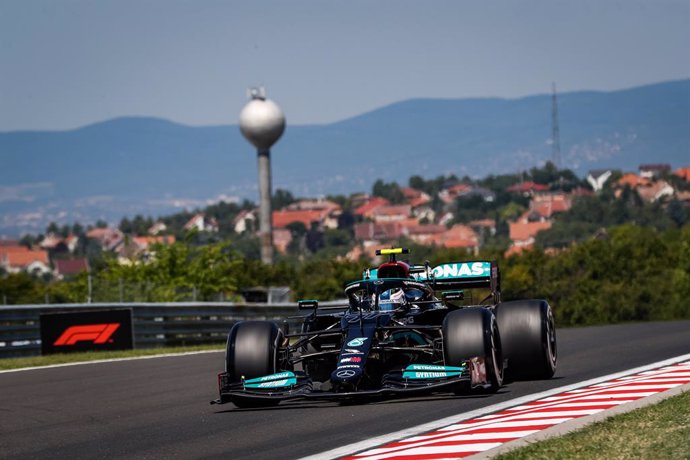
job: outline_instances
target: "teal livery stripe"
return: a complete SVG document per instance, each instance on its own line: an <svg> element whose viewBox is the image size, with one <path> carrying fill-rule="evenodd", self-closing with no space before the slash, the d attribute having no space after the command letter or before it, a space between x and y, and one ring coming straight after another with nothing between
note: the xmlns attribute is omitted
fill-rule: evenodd
<svg viewBox="0 0 690 460"><path fill-rule="evenodd" d="M405 371L402 377L406 379L422 379L443 378L460 376L462 372L445 372L423 371L417 371L411 372Z"/></svg>
<svg viewBox="0 0 690 460"><path fill-rule="evenodd" d="M440 378L455 377L461 375L465 368L463 367L456 367L437 365L412 364L406 367L403 373L402 377L408 379L427 379Z"/></svg>
<svg viewBox="0 0 690 460"><path fill-rule="evenodd" d="M275 388L291 386L296 384L297 380L294 373L289 371L269 375L247 380L243 382L245 388Z"/></svg>
<svg viewBox="0 0 690 460"><path fill-rule="evenodd" d="M465 366L457 367L438 365L416 364L411 364L406 367L404 371L426 371L449 372L460 372L464 370Z"/></svg>
<svg viewBox="0 0 690 460"><path fill-rule="evenodd" d="M247 388L263 389L264 388L276 388L287 387L297 384L297 378L290 378L288 379L270 381L258 383L246 383L245 381L244 387Z"/></svg>

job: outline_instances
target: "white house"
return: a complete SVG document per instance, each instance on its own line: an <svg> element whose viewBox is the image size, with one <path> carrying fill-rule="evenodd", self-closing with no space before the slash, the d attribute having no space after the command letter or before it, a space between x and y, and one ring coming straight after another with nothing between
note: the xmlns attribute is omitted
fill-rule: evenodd
<svg viewBox="0 0 690 460"><path fill-rule="evenodd" d="M604 185L611 176L613 172L610 170L592 170L587 175L586 179L591 186L594 191L597 192L602 190Z"/></svg>

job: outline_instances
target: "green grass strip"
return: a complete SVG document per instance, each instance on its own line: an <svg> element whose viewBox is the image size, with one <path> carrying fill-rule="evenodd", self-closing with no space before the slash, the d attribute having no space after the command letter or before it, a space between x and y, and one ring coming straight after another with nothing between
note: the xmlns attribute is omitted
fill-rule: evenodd
<svg viewBox="0 0 690 460"><path fill-rule="evenodd" d="M679 395L664 400L657 404L606 419L564 436L549 439L496 457L501 460L538 459L690 459L690 392L685 392Z"/></svg>
<svg viewBox="0 0 690 460"><path fill-rule="evenodd" d="M211 344L213 345L186 346L176 347L155 348L115 351L99 351L59 354L30 357L10 358L0 359L0 370L18 369L19 368L44 366L61 364L113 359L152 356L164 354L170 354L212 350L220 350L225 349L223 345Z"/></svg>

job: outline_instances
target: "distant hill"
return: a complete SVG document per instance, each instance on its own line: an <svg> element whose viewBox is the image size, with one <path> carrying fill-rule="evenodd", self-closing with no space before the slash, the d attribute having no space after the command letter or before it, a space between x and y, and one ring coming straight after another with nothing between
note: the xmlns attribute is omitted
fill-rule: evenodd
<svg viewBox="0 0 690 460"><path fill-rule="evenodd" d="M0 133L0 234L42 230L48 220L94 222L98 217L117 222L123 215L166 213L178 205L190 207L222 195L256 200L256 157L250 145L241 137L237 126L190 127L155 118L118 118L67 132L29 131ZM474 177L524 170L550 158L551 96L547 94L517 99L414 99L397 103L342 121L326 125L290 126L272 152L274 187L286 188L300 196L368 191L376 178L406 182L410 175L419 174L426 177L452 173ZM577 92L559 94L562 164L583 175L590 169L608 167L635 170L640 163L666 162L675 167L690 164L690 79L610 92Z"/></svg>

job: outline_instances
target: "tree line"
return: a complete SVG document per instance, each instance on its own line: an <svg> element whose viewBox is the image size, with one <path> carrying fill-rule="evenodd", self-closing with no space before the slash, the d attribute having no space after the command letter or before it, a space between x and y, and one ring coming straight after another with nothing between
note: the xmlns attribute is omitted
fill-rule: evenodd
<svg viewBox="0 0 690 460"><path fill-rule="evenodd" d="M661 230L629 224L609 228L596 236L554 253L537 248L505 259L500 251L485 250L475 257L459 249L412 246L411 260L419 264L428 259L431 265L475 258L497 260L502 271L503 299L545 298L553 305L559 326L587 325L631 321L690 319L690 226ZM365 259L355 261L323 256L298 261L282 258L273 265L264 265L257 259L246 258L228 242L198 246L183 240L169 246L157 246L151 262L122 265L112 257L107 257L103 266L91 273L92 283L109 283L111 290L101 301L117 301L117 288L140 289L138 301L176 301L193 289L198 300L220 300L240 301L243 289L258 286L290 286L294 298L317 298L323 300L342 298L344 283L361 278L363 270L372 264ZM85 302L88 297L88 274L69 280L44 283L25 274L13 274L0 278L0 300L6 303Z"/></svg>

